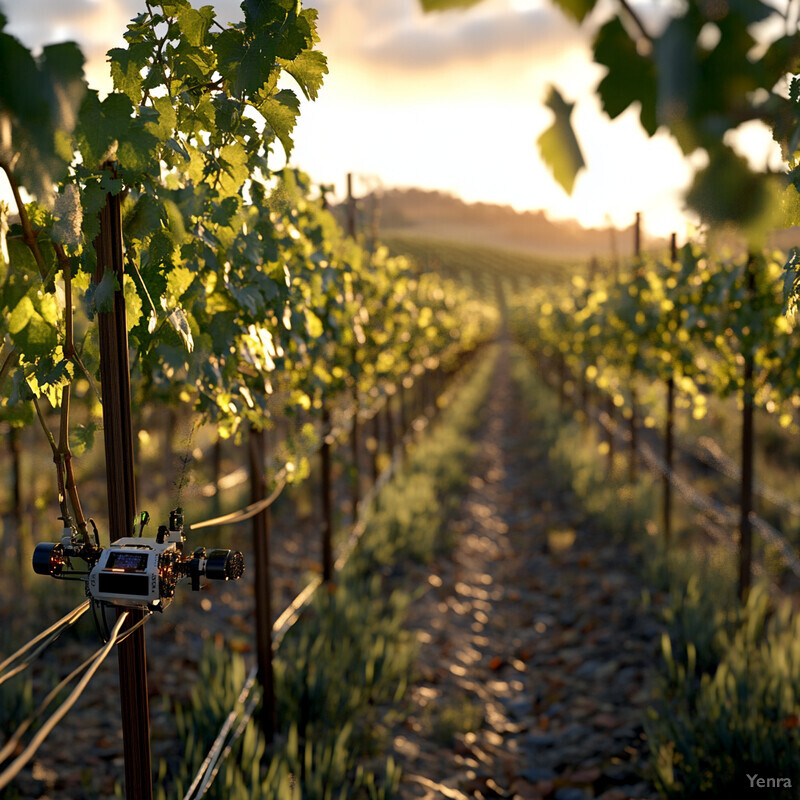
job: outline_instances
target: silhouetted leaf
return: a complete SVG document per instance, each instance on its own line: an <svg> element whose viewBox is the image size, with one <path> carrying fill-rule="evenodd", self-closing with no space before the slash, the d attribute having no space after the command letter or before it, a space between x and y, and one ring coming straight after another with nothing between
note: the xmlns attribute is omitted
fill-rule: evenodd
<svg viewBox="0 0 800 800"><path fill-rule="evenodd" d="M546 104L553 112L555 116L553 124L541 134L537 142L542 159L552 172L557 181L567 193L571 194L576 176L585 163L580 147L571 124L570 117L574 104L567 103L555 87L551 85Z"/></svg>

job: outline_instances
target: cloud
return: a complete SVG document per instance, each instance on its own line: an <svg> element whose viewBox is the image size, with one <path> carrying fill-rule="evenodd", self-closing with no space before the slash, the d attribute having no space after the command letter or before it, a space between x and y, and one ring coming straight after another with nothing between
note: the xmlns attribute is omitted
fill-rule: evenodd
<svg viewBox="0 0 800 800"><path fill-rule="evenodd" d="M68 40L79 43L86 59L85 71L91 86L105 92L112 88L106 53L110 48L124 46L123 35L130 20L144 11L144 0L28 0L21 2L14 0L0 0L0 9L9 18L7 30L34 51L47 44ZM217 0L214 4L220 24L237 21L242 17L241 0Z"/></svg>
<svg viewBox="0 0 800 800"><path fill-rule="evenodd" d="M524 12L496 12L490 15L457 17L452 15L426 20L424 25L410 20L379 36L372 37L360 48L359 55L371 62L401 69L431 69L462 62L476 63L501 58L516 58L523 56L532 60L541 60L563 51L566 45L583 41L583 37L576 27L571 25L557 12L543 8Z"/></svg>

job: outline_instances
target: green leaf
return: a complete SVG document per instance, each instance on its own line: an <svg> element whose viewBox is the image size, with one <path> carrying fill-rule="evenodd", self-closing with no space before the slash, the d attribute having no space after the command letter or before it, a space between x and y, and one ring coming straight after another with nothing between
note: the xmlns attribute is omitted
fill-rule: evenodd
<svg viewBox="0 0 800 800"><path fill-rule="evenodd" d="M22 351L27 359L32 362L51 353L57 345L57 333L55 328L47 324L41 316L34 310L26 326L15 336L15 344L21 347Z"/></svg>
<svg viewBox="0 0 800 800"><path fill-rule="evenodd" d="M756 173L751 170L746 160L725 145L719 144L709 155L709 165L698 173L686 199L688 206L696 211L704 221L714 225L730 223L744 227L756 237L764 233L764 229L774 222L774 216L779 207L772 185L776 177Z"/></svg>
<svg viewBox="0 0 800 800"><path fill-rule="evenodd" d="M143 82L142 71L148 64L153 50L148 42L137 42L131 44L126 48L113 48L107 52L109 60L111 73L115 90L128 96L133 104L137 105L141 102L143 94Z"/></svg>
<svg viewBox="0 0 800 800"><path fill-rule="evenodd" d="M169 140L172 136L177 124L177 115L176 110L171 99L165 96L153 99L153 105L158 114L158 121L150 123L146 125L148 131L162 141Z"/></svg>
<svg viewBox="0 0 800 800"><path fill-rule="evenodd" d="M760 0L726 0L726 6L735 14L741 16L745 23L749 25L755 23L761 22L773 15L774 9ZM716 3L706 0L703 4L707 10L716 10Z"/></svg>
<svg viewBox="0 0 800 800"><path fill-rule="evenodd" d="M83 74L84 56L75 42L63 42L44 47L40 59L42 74L46 77L49 88L49 99L52 123L56 128L71 134L76 125L79 110L87 89Z"/></svg>
<svg viewBox="0 0 800 800"><path fill-rule="evenodd" d="M34 313L34 307L30 298L26 295L21 298L12 312L8 319L8 331L13 335L17 334L27 326Z"/></svg>
<svg viewBox="0 0 800 800"><path fill-rule="evenodd" d="M151 194L142 194L137 199L133 207L125 216L123 230L126 240L132 243L142 243L152 234L161 229L161 224L163 208Z"/></svg>
<svg viewBox="0 0 800 800"><path fill-rule="evenodd" d="M171 311L167 317L170 324L178 334L186 349L190 354L194 349L194 343L189 323L186 314L183 309L178 308Z"/></svg>
<svg viewBox="0 0 800 800"><path fill-rule="evenodd" d="M178 302L190 287L196 276L196 273L186 267L178 266L171 270L167 277L167 291L173 301Z"/></svg>
<svg viewBox="0 0 800 800"><path fill-rule="evenodd" d="M148 253L149 257L148 267L158 267L166 263L170 263L174 248L174 244L171 236L166 230L160 229L154 233L150 241Z"/></svg>
<svg viewBox="0 0 800 800"><path fill-rule="evenodd" d="M181 32L192 47L200 47L204 45L207 34L215 16L214 6L207 5L202 7L198 10L188 7L178 11L177 18Z"/></svg>
<svg viewBox="0 0 800 800"><path fill-rule="evenodd" d="M219 180L222 191L227 194L237 194L249 176L249 169L247 161L247 152L238 141L223 147L220 152L219 161L223 171Z"/></svg>
<svg viewBox="0 0 800 800"><path fill-rule="evenodd" d="M305 50L292 61L284 63L284 68L297 82L307 99L312 100L316 99L324 79L324 75L328 73L327 59L321 52L314 50Z"/></svg>
<svg viewBox="0 0 800 800"><path fill-rule="evenodd" d="M639 101L641 123L647 133L652 136L657 129L656 110L657 85L655 67L651 61L638 54L635 44L618 18L614 17L599 30L594 43L594 60L609 70L598 86L598 91L604 111L613 119L635 102Z"/></svg>
<svg viewBox="0 0 800 800"><path fill-rule="evenodd" d="M300 111L298 97L290 90L284 89L266 100L259 109L264 116L269 126L280 141L287 156L291 154L293 143L291 135Z"/></svg>
<svg viewBox="0 0 800 800"><path fill-rule="evenodd" d="M32 55L16 38L5 33L0 33L0 74L7 76L14 76L13 80L0 80L0 106L8 110L25 124L34 121L46 122L49 116L46 101L44 86L38 67Z"/></svg>
<svg viewBox="0 0 800 800"><path fill-rule="evenodd" d="M555 87L551 85L546 104L554 113L555 119L551 127L544 131L537 141L542 159L552 172L557 181L567 193L571 194L576 176L585 163L580 147L571 124L570 117L574 104L567 103Z"/></svg>
<svg viewBox="0 0 800 800"><path fill-rule="evenodd" d="M113 270L106 270L100 282L97 286L94 295L94 303L97 311L103 313L111 313L114 309L114 294L119 287Z"/></svg>
<svg viewBox="0 0 800 800"><path fill-rule="evenodd" d="M125 274L123 277L124 288L123 292L125 301L127 331L131 331L139 322L142 316L143 303L142 299L138 293L135 283L130 275Z"/></svg>
<svg viewBox="0 0 800 800"><path fill-rule="evenodd" d="M238 78L238 71L245 45L244 35L242 31L234 28L228 28L215 36L211 45L217 57L218 69L225 79L235 86Z"/></svg>
<svg viewBox="0 0 800 800"><path fill-rule="evenodd" d="M585 18L595 7L597 0L553 0L553 1L564 13L581 23Z"/></svg>
<svg viewBox="0 0 800 800"><path fill-rule="evenodd" d="M254 37L249 46L245 46L244 52L241 56L234 92L238 96L253 96L269 81L278 52L280 42L278 38L269 31Z"/></svg>
<svg viewBox="0 0 800 800"><path fill-rule="evenodd" d="M64 177L73 151L69 137L75 125L78 109L85 91L82 68L83 57L74 42L46 47L37 60L15 37L0 32L0 75L13 77L0 81L0 108L10 112L12 153L6 157L14 166L14 175L27 191L48 208L52 199L53 185Z"/></svg>
<svg viewBox="0 0 800 800"><path fill-rule="evenodd" d="M79 456L89 450L93 447L95 435L99 428L98 423L91 423L87 425L79 424L72 427L69 433L70 448L72 452L73 456Z"/></svg>
<svg viewBox="0 0 800 800"><path fill-rule="evenodd" d="M134 116L134 109L129 96L118 92L111 93L101 103L95 91L88 93L81 110L79 141L84 164L92 170L113 153L113 144L117 143L116 155L123 178L128 177L137 183L140 173L158 175L157 140L147 129L143 120Z"/></svg>

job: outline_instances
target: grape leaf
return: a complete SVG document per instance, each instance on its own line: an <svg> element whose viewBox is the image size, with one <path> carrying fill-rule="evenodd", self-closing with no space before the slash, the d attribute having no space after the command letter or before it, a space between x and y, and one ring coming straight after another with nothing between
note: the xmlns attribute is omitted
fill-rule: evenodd
<svg viewBox="0 0 800 800"><path fill-rule="evenodd" d="M94 302L97 312L106 313L114 312L114 293L119 287L113 270L107 269L103 274L101 281L96 287L94 295Z"/></svg>
<svg viewBox="0 0 800 800"><path fill-rule="evenodd" d="M594 42L595 61L608 68L608 72L597 87L603 109L613 120L633 103L638 101L640 105L640 117L642 125L649 135L653 135L657 129L656 112L656 76L654 63L638 54L634 41L630 37L619 19L615 17L603 26L599 31Z"/></svg>
<svg viewBox="0 0 800 800"><path fill-rule="evenodd" d="M112 48L108 53L111 73L115 90L128 96L133 104L139 104L143 94L143 84L142 71L148 64L153 50L148 42L136 42L129 44L128 48Z"/></svg>
<svg viewBox="0 0 800 800"><path fill-rule="evenodd" d="M319 90L328 71L326 57L321 52L314 50L304 50L293 61L283 61L284 70L291 75L297 82L307 99L312 100L317 98Z"/></svg>
<svg viewBox="0 0 800 800"><path fill-rule="evenodd" d="M266 99L259 109L264 116L269 126L280 141L287 156L291 154L293 143L291 133L295 125L297 117L300 113L298 97L291 90L285 89Z"/></svg>
<svg viewBox="0 0 800 800"><path fill-rule="evenodd" d="M7 323L7 329L10 334L16 334L23 330L28 323L35 312L33 304L29 297L26 295L21 298L8 318Z"/></svg>
<svg viewBox="0 0 800 800"><path fill-rule="evenodd" d="M559 91L551 85L546 104L553 112L555 116L553 124L541 134L537 141L541 157L553 174L557 181L567 193L571 194L577 174L586 165L581 150L571 124L570 117L574 104L566 103Z"/></svg>
<svg viewBox="0 0 800 800"><path fill-rule="evenodd" d="M578 22L582 22L585 18L595 7L597 0L552 0L558 7L569 16L573 18Z"/></svg>

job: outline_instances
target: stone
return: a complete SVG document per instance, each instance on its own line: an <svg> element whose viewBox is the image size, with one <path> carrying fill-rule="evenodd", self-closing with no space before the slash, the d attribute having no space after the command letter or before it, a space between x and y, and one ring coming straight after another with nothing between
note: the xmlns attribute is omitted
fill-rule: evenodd
<svg viewBox="0 0 800 800"><path fill-rule="evenodd" d="M551 768L543 766L531 766L524 769L519 774L528 781L535 783L541 781L549 781L558 777L556 771Z"/></svg>

